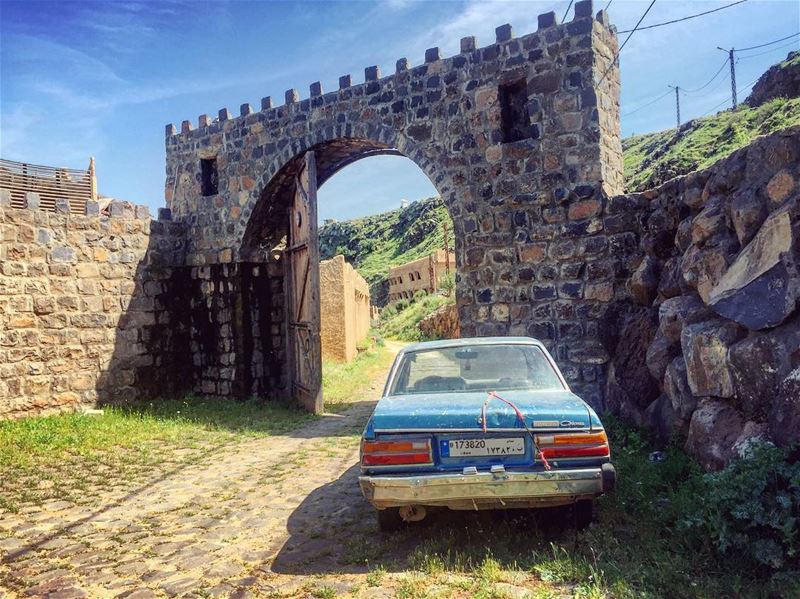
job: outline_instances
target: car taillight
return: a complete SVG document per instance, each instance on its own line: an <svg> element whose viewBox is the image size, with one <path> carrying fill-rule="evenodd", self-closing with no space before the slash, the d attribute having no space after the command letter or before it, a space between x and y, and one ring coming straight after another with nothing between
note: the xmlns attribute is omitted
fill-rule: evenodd
<svg viewBox="0 0 800 599"><path fill-rule="evenodd" d="M597 433L576 433L545 435L536 435L536 442L540 451L546 459L578 457L608 457L610 453L607 436L605 432Z"/></svg>
<svg viewBox="0 0 800 599"><path fill-rule="evenodd" d="M363 466L408 465L428 464L432 463L431 444L429 439L416 440L382 441L362 441L361 462Z"/></svg>

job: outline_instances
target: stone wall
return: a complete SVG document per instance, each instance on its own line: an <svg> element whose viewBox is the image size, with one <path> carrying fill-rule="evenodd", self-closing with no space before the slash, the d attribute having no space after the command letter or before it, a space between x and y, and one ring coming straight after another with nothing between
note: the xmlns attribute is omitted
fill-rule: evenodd
<svg viewBox="0 0 800 599"><path fill-rule="evenodd" d="M206 115L166 128L166 199L175 219L187 225L187 261L192 267L260 261L287 236L288 208L294 196L295 174L308 151L314 151L318 185L355 160L380 153L401 154L414 161L433 182L453 218L457 270L456 295L463 336L524 334L542 337L556 355L572 385L596 405L602 401L605 357L597 336L599 315L614 296L614 281L626 275L607 271L607 259L626 251L627 238L618 237L627 224L616 214L604 219L605 196L622 192L622 158L619 134L619 70L614 60L619 43L605 11L594 14L591 1L576 2L572 20L559 24L554 12L539 15L537 32L515 37L510 24L497 27L495 41L481 48L474 37L463 38L458 55L442 58L439 48L429 48L418 67L401 57L394 73L383 76L377 66L366 67L363 83L354 84L349 74L340 78L339 89L325 93L318 81L309 86L309 97L301 100L298 90L287 90L284 105L274 106L271 97L263 98L259 110L243 103L236 118L224 107L214 119Z"/></svg>
<svg viewBox="0 0 800 599"><path fill-rule="evenodd" d="M321 336L323 358L341 362L349 362L358 354L357 343L367 337L371 322L371 310L368 284L342 256L338 255L331 259L320 262Z"/></svg>
<svg viewBox="0 0 800 599"><path fill-rule="evenodd" d="M800 440L800 192L800 126L755 141L709 169L667 182L655 190L611 198L608 203L639 227L637 248L629 256L632 274L627 284L627 300L617 302L605 315L601 337L611 358L606 394L607 407L637 423L653 426L664 440L675 432L686 439L686 447L708 468L722 467L752 438L758 437L785 444Z"/></svg>
<svg viewBox="0 0 800 599"><path fill-rule="evenodd" d="M455 339L460 337L460 329L457 310L455 305L449 304L439 308L419 322L418 327L425 338L433 340L438 339Z"/></svg>
<svg viewBox="0 0 800 599"><path fill-rule="evenodd" d="M57 203L55 213L39 209L38 195L28 193L25 208L11 208L10 192L0 189L0 418L77 409L107 400L129 399L148 393L167 393L181 387L183 367L172 362L173 353L167 349L179 344L180 330L174 326L171 314L178 312L172 288L173 265L183 260L180 224L152 220L145 207L122 202L111 203L109 216L100 216L98 202L88 202L85 215L70 214L66 201Z"/></svg>

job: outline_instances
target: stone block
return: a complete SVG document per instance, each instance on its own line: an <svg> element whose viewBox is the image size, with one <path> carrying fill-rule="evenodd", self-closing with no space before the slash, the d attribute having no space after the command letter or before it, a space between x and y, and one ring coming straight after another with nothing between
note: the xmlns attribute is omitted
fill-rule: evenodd
<svg viewBox="0 0 800 599"><path fill-rule="evenodd" d="M100 202L90 200L86 202L85 209L85 216L98 216L100 213Z"/></svg>
<svg viewBox="0 0 800 599"><path fill-rule="evenodd" d="M437 61L441 59L440 49L437 47L426 49L425 54L425 63L432 63Z"/></svg>
<svg viewBox="0 0 800 599"><path fill-rule="evenodd" d="M370 81L376 81L380 79L381 75L380 68L376 66L365 67L365 81L369 82Z"/></svg>
<svg viewBox="0 0 800 599"><path fill-rule="evenodd" d="M697 406L697 401L691 391L688 381L686 364L682 356L677 356L670 363L665 371L663 379L663 390L670 400L673 410L678 417L683 420L689 420Z"/></svg>
<svg viewBox="0 0 800 599"><path fill-rule="evenodd" d="M495 29L496 37L496 42L499 43L510 41L513 37L513 30L511 24L505 24L500 26Z"/></svg>
<svg viewBox="0 0 800 599"><path fill-rule="evenodd" d="M741 338L744 332L736 323L716 319L688 325L683 329L681 337L681 348L686 363L688 381L693 394L702 397L730 398L734 395L733 380L728 359L728 349Z"/></svg>
<svg viewBox="0 0 800 599"><path fill-rule="evenodd" d="M555 12L552 11L550 12L538 15L538 28L543 29L551 27L556 24L556 17Z"/></svg>
<svg viewBox="0 0 800 599"><path fill-rule="evenodd" d="M269 110L273 108L273 102L271 96L266 96L261 99L261 109L262 111L267 110Z"/></svg>
<svg viewBox="0 0 800 599"><path fill-rule="evenodd" d="M25 207L29 209L40 209L40 197L38 193L32 192L26 192L24 200L25 200Z"/></svg>
<svg viewBox="0 0 800 599"><path fill-rule="evenodd" d="M789 264L785 258L796 244L788 209L773 214L766 220L753 239L718 280L709 293L708 302L716 313L724 317L736 321L751 330L759 330L779 325L794 311L800 291L797 284L791 285L792 276Z"/></svg>
<svg viewBox="0 0 800 599"><path fill-rule="evenodd" d="M0 208L5 208L11 206L11 191L8 189L0 188Z"/></svg>
<svg viewBox="0 0 800 599"><path fill-rule="evenodd" d="M731 404L722 401L711 399L702 400L692 415L689 427L689 431L685 447L688 452L697 458L701 465L708 470L718 470L724 467L736 454L734 447L744 429L745 423L741 416Z"/></svg>
<svg viewBox="0 0 800 599"><path fill-rule="evenodd" d="M460 39L460 49L461 53L466 53L474 51L477 46L476 36L468 36Z"/></svg>
<svg viewBox="0 0 800 599"><path fill-rule="evenodd" d="M659 307L659 329L662 335L671 343L680 343L682 331L687 324L693 324L710 318L713 314L703 303L700 299L695 296L686 295L665 300Z"/></svg>

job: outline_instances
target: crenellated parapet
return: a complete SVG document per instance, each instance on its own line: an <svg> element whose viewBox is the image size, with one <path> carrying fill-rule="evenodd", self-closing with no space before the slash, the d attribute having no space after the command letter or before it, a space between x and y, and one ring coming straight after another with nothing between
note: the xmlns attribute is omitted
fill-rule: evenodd
<svg viewBox="0 0 800 599"><path fill-rule="evenodd" d="M197 137L225 129L225 123L230 122L234 126L247 122L248 117L256 114L258 123L282 119L288 110L306 111L335 103L342 99L342 95L355 96L377 94L382 88L391 88L394 79L410 72L411 76L428 73L430 64L443 63L435 67L437 71L449 72L482 61L494 61L502 55L518 54L518 47L528 54L528 59L540 57L545 52L560 52L560 48L553 48L553 44L563 44L564 38L571 36L579 38L591 32L592 1L576 2L572 21L558 25L554 11L538 15L538 27L537 32L514 38L512 25L506 23L495 29L495 43L479 48L475 35L460 39L460 53L451 57L443 58L438 47L429 48L425 52L423 64L413 68L409 59L404 57L397 60L394 74L383 76L378 65L364 67L364 83L354 84L351 73L339 77L339 89L325 93L320 80L309 84L308 97L301 100L300 90L293 88L285 91L283 105L274 105L271 95L261 98L259 111L255 111L249 103L240 105L239 116L234 117L229 108L221 108L214 119L206 114L199 115L196 124L190 119L183 120L179 128L172 124L166 124L165 133L168 139L177 136ZM594 18L608 30L608 43L617 31L609 22L607 12L601 9Z"/></svg>

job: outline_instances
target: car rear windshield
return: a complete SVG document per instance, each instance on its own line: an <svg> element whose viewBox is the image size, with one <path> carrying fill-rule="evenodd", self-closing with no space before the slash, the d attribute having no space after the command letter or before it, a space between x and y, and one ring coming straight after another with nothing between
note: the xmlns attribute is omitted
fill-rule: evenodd
<svg viewBox="0 0 800 599"><path fill-rule="evenodd" d="M398 365L389 395L470 391L493 391L517 389L524 390L564 390L564 385L544 353L537 345L479 345L420 350L406 353Z"/></svg>

